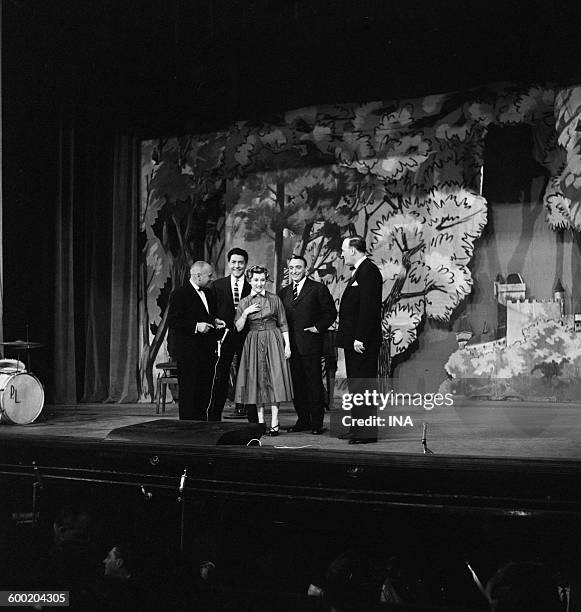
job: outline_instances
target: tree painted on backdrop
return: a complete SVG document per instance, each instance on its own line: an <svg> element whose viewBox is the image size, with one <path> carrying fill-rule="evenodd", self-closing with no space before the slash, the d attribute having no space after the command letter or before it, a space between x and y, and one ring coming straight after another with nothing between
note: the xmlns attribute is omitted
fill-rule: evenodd
<svg viewBox="0 0 581 612"><path fill-rule="evenodd" d="M581 87L568 87L560 90L555 98L555 107L557 142L562 152L562 157L557 157L557 163L554 171L552 184L553 192L549 199L549 214L548 221L554 229L569 229L573 230L575 238L581 249L581 132L579 128L581 120Z"/></svg>
<svg viewBox="0 0 581 612"><path fill-rule="evenodd" d="M246 179L238 199L238 207L233 216L233 222L236 233L242 225L244 240L260 240L266 236L277 245L285 236L293 239L292 252L306 257L309 263L308 274L313 275L332 289L337 282L343 265L339 260L343 236L355 233L355 224L361 212L369 218L372 214L366 211L373 204L376 185L354 171L337 166L330 166L303 171L291 170L258 174ZM281 246L275 249L276 256L278 285L285 285L285 263ZM284 189L285 196L284 206L279 206L277 193Z"/></svg>
<svg viewBox="0 0 581 612"><path fill-rule="evenodd" d="M240 190L237 195L233 215L233 228L235 232L241 231L245 240L253 241L268 237L274 244L274 280L276 285L283 284L285 276L284 238L301 242L300 253L305 251L308 243L323 237L323 229L317 225L323 222L323 211L334 208L338 202L344 181L335 169L328 166L332 160L316 154L313 149L298 140L296 126L286 125L274 127L266 124L255 126L240 123L229 135L232 154L227 164L229 176L239 177ZM322 272L327 260L313 263L311 271Z"/></svg>
<svg viewBox="0 0 581 612"><path fill-rule="evenodd" d="M473 255L475 241L481 234L488 218L485 199L458 186L456 192L451 194L434 189L426 198L407 198L399 196L391 201L390 210L383 214L373 230L371 247L374 258L382 273L384 284L382 311L382 326L383 342L380 355L380 376L391 376L394 357L409 349L415 340L420 322L426 316L436 320L447 321L456 307L471 292L472 278L468 265Z"/></svg>
<svg viewBox="0 0 581 612"><path fill-rule="evenodd" d="M365 142L367 158L357 155L346 156L341 148L343 163L366 177L374 178L382 188L373 192L366 204L360 208L358 222L351 233L359 233L368 241L371 256L380 268L384 282L382 310L382 343L379 367L380 377L392 376L393 357L411 349L416 338L418 326L424 316L447 321L454 309L471 290L472 280L468 266L476 242L486 223L486 202L475 191L479 185L482 148L478 146L482 130L477 126L471 126L457 109L458 100L437 97L416 105L408 104L384 110L379 117L371 136L348 136L348 142ZM370 125L363 115L379 108L368 105L358 113L353 125ZM325 144L332 138L327 136Z"/></svg>
<svg viewBox="0 0 581 612"><path fill-rule="evenodd" d="M333 160L332 166L298 171L294 169L246 177L239 201L242 209L235 215L246 224L246 238L255 239L277 232L290 232L299 238L294 252L306 255L312 261L310 271L329 284L337 298L343 290L346 280L337 261L343 237L359 233L369 241L372 256L382 269L384 280L382 374L391 375L392 357L411 348L423 315L445 320L471 288L471 278L467 266L473 251L474 240L479 236L486 221L485 200L466 189L466 185L476 187L480 178L481 148L474 144L482 130L458 112L458 101L441 96L416 105L408 104L385 108L379 103L357 106L337 106L320 113L314 109L302 109L286 116L296 132L276 130L247 134L239 146L246 167L257 168L257 158L275 143L280 153L284 147L295 147L295 154L317 160ZM400 222L399 216L416 217L416 224L432 223L431 234L426 230L408 236ZM285 204L281 206L281 186L275 187L277 180L284 183ZM260 139L266 134L268 142L266 149ZM265 167L270 160L267 155L260 160ZM433 296L437 292L445 294L447 298ZM434 182L440 183L440 190L434 190ZM386 239L394 223L392 237Z"/></svg>
<svg viewBox="0 0 581 612"><path fill-rule="evenodd" d="M350 105L323 108L311 107L289 112L276 125L239 123L229 136L234 153L227 164L229 172L243 178L243 186L235 215L235 223L244 225L245 239L254 240L265 235L274 240L276 280L284 282L285 264L282 251L283 237L295 238L295 252L307 257L311 261L309 271L332 288L343 266L337 264L343 236L354 233L356 217L373 202L373 193L378 187L360 173L346 166L344 162L370 155L369 137L364 134L364 122L378 105L374 103L362 107Z"/></svg>
<svg viewBox="0 0 581 612"><path fill-rule="evenodd" d="M144 240L141 265L141 350L139 370L139 392L142 399L154 397L153 367L159 351L166 336L169 296L174 289L182 285L187 278L190 264L197 259L218 260L224 248L224 215L222 201L225 184L223 172L225 140L224 134L219 133L204 137L184 137L143 143L142 180L144 194L141 218L141 229Z"/></svg>

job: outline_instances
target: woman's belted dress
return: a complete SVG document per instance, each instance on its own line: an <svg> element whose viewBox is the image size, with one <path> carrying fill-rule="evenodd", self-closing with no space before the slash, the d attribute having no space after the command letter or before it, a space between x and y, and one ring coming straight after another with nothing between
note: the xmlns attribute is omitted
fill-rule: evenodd
<svg viewBox="0 0 581 612"><path fill-rule="evenodd" d="M284 341L281 333L289 330L283 304L277 295L267 292L262 295L254 292L241 300L237 308L235 322L239 319L246 308L255 303L260 304L260 310L247 316L246 325L248 332L241 355L235 391L235 402L241 404L266 404L270 405L281 402L292 401L293 391L289 364L284 354Z"/></svg>

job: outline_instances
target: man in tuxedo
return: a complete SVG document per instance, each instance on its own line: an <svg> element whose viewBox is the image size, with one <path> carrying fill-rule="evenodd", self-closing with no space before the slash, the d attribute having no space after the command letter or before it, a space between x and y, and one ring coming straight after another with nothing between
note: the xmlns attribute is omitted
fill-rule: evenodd
<svg viewBox="0 0 581 612"><path fill-rule="evenodd" d="M314 435L323 433L324 403L324 391L321 365L324 333L335 320L337 313L333 299L327 287L321 283L306 278L306 260L301 256L293 256L288 263L291 283L279 291L279 296L283 302L289 327L291 350L290 364L294 393L294 403L298 418L297 423L287 431L294 432L311 430Z"/></svg>
<svg viewBox="0 0 581 612"><path fill-rule="evenodd" d="M366 384L363 379L377 379L379 350L382 341L381 318L383 280L379 269L366 255L365 239L357 235L344 239L342 246L342 256L346 265L352 267L352 275L343 293L340 304L337 345L344 348L347 375L350 393L364 392ZM377 427L365 428L352 427L348 437L351 444L377 442ZM374 415L376 411L367 406L352 408L351 414L352 418L363 418Z"/></svg>
<svg viewBox="0 0 581 612"><path fill-rule="evenodd" d="M168 318L169 327L174 330L179 390L179 416L181 420L208 420L217 346L216 330L225 326L224 322L217 318L214 297L207 289L214 276L213 266L203 261L197 261L190 267L190 279L184 286L175 290L170 299Z"/></svg>
<svg viewBox="0 0 581 612"><path fill-rule="evenodd" d="M221 346L221 354L217 365L216 378L213 391L212 406L209 420L220 421L229 388L231 367L235 354L239 360L246 335L246 333L237 331L234 322L236 309L241 299L250 293L250 286L244 275L248 260L248 253L242 248L233 248L228 253L227 257L230 275L214 281L211 289L217 303L217 316L225 322L228 332ZM247 407L237 403L235 410L235 414L226 418L245 418L247 414ZM249 419L257 423L256 408L250 410ZM256 416L255 421L252 416Z"/></svg>

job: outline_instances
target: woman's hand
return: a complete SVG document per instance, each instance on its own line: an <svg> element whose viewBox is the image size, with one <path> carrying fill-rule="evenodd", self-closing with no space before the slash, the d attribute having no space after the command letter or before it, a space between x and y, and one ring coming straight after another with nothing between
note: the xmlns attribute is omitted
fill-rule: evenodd
<svg viewBox="0 0 581 612"><path fill-rule="evenodd" d="M259 311L261 307L258 303L254 303L246 308L243 312L244 316L248 316L248 315Z"/></svg>
<svg viewBox="0 0 581 612"><path fill-rule="evenodd" d="M284 352L285 357L286 359L290 358L291 354L291 349L289 345L285 345Z"/></svg>

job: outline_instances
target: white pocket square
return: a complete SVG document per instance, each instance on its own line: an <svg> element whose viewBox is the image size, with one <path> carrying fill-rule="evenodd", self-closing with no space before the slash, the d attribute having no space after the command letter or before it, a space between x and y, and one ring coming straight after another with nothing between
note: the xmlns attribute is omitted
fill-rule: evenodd
<svg viewBox="0 0 581 612"><path fill-rule="evenodd" d="M356 281L354 281L351 286L354 287L358 286L358 282Z"/></svg>

